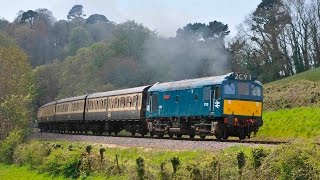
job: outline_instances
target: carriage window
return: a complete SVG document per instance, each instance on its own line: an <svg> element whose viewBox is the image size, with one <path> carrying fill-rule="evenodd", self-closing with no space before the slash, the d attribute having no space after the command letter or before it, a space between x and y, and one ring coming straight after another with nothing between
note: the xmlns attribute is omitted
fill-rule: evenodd
<svg viewBox="0 0 320 180"><path fill-rule="evenodd" d="M235 94L235 84L233 83L227 83L229 84L225 84L224 87L224 93L227 94Z"/></svg>
<svg viewBox="0 0 320 180"><path fill-rule="evenodd" d="M124 108L125 106L125 97L122 97L121 100L121 108Z"/></svg>
<svg viewBox="0 0 320 180"><path fill-rule="evenodd" d="M261 96L262 94L261 87L260 87L256 85L251 85L251 94L254 96Z"/></svg>
<svg viewBox="0 0 320 180"><path fill-rule="evenodd" d="M239 82L238 85L238 94L241 95L249 95L249 84L247 83Z"/></svg>
<svg viewBox="0 0 320 180"><path fill-rule="evenodd" d="M142 97L142 95L139 95L139 100L138 107L141 107Z"/></svg>
<svg viewBox="0 0 320 180"><path fill-rule="evenodd" d="M134 107L136 103L136 99L135 96L132 96L132 107Z"/></svg>
<svg viewBox="0 0 320 180"><path fill-rule="evenodd" d="M135 106L138 107L139 99L138 95L135 96L136 102Z"/></svg>

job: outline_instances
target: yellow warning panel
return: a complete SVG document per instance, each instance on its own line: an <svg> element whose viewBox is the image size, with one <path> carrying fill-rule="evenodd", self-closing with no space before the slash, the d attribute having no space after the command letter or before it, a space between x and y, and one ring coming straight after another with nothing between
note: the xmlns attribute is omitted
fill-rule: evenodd
<svg viewBox="0 0 320 180"><path fill-rule="evenodd" d="M224 106L223 113L229 115L233 115L252 116L261 117L262 113L262 102L249 101L235 100L224 100Z"/></svg>

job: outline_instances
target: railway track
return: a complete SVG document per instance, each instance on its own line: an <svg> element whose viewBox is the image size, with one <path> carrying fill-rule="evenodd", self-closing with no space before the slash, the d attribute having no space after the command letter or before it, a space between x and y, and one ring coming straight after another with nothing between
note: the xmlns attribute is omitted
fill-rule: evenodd
<svg viewBox="0 0 320 180"><path fill-rule="evenodd" d="M71 135L93 136L98 137L109 137L126 138L145 139L157 139L166 140L181 141L185 141L204 142L219 142L228 143L247 144L259 144L272 145L287 144L292 142L290 141L279 141L271 140L273 141L267 140L253 140L249 139L241 140L234 139L222 140L215 139L211 137L210 137L206 139L196 138L183 137L179 138L175 137L166 137L168 136L162 137L152 137L148 135L144 136L136 135L137 136L127 135L110 135L102 134L104 135L89 134L69 133L48 133L51 134ZM41 134L43 134L39 131L36 131ZM315 143L319 145L320 145L320 143Z"/></svg>

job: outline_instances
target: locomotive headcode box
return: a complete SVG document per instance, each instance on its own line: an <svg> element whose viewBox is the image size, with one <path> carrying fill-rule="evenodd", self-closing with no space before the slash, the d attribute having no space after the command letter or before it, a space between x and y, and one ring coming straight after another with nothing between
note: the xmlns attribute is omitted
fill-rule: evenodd
<svg viewBox="0 0 320 180"><path fill-rule="evenodd" d="M234 79L237 80L250 80L248 81L254 80L254 76L250 74L242 73L234 73Z"/></svg>

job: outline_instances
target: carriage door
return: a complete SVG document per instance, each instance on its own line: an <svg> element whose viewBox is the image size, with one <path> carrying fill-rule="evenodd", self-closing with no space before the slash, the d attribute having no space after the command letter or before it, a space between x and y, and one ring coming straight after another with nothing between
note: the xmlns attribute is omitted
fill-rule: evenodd
<svg viewBox="0 0 320 180"><path fill-rule="evenodd" d="M153 117L157 115L158 113L158 93L152 93L150 100L150 115L151 113Z"/></svg>
<svg viewBox="0 0 320 180"><path fill-rule="evenodd" d="M221 108L220 109L221 105L221 86L219 85L215 85L217 86L212 86L212 88L210 92L210 114L217 114L217 112L219 112Z"/></svg>
<svg viewBox="0 0 320 180"><path fill-rule="evenodd" d="M213 96L213 106L214 114L216 114L216 115L221 112L221 105L222 107L221 100L221 85L216 85L215 87L214 85Z"/></svg>

